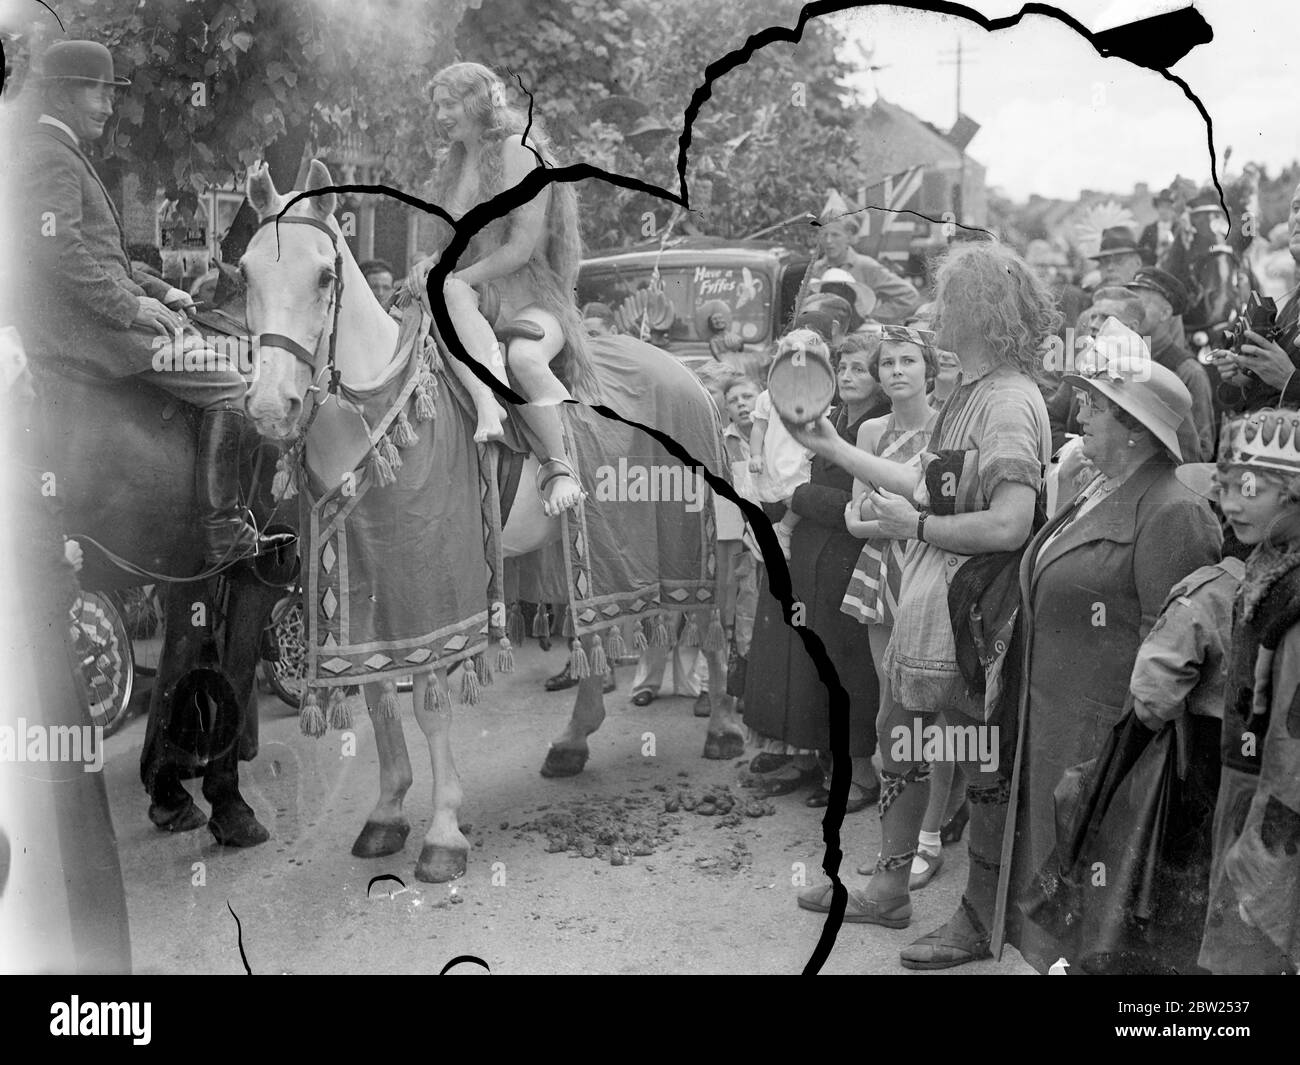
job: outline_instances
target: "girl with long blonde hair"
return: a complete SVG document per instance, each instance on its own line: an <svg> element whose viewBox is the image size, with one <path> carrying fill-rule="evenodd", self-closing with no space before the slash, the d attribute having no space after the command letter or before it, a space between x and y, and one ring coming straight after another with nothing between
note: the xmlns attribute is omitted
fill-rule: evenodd
<svg viewBox="0 0 1300 1065"><path fill-rule="evenodd" d="M584 495L565 441L557 403L573 399L594 403L598 398L585 336L573 297L581 255L575 191L565 182L546 187L524 205L492 221L474 236L463 259L443 287L444 299L461 342L471 356L504 384L510 383L529 400L519 411L535 435L539 461L538 487L547 513L553 515L577 504ZM445 143L433 183L435 200L455 218L521 182L535 167L555 165L548 139L539 124L508 103L504 84L491 70L477 63L456 63L437 73L430 84L436 126ZM490 388L459 360L451 359L452 368L471 395L477 411L476 442L501 438L504 412ZM539 339L513 337L503 358L491 323L483 314L497 303L501 322L532 322L542 333ZM437 253L416 265L410 281L421 291ZM440 224L439 249L446 248L452 230Z"/></svg>

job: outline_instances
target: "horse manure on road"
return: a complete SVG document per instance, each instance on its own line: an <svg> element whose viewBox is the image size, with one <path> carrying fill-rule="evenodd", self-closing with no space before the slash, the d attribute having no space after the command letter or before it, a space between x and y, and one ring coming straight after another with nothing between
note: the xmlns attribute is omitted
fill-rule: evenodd
<svg viewBox="0 0 1300 1065"><path fill-rule="evenodd" d="M569 852L570 856L606 861L615 866L626 864L630 856L650 856L660 847L670 844L679 831L678 820L659 809L660 803L648 797L634 796L576 800L562 805L559 809L549 808L541 817L516 826L517 829L547 836L547 853Z"/></svg>

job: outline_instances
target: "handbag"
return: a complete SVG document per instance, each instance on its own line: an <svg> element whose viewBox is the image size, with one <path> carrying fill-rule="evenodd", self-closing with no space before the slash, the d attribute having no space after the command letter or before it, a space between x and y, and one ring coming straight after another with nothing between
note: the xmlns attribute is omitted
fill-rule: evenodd
<svg viewBox="0 0 1300 1065"><path fill-rule="evenodd" d="M1186 714L1153 733L1133 714L1130 699L1127 714L1116 723L1097 759L1067 769L1054 792L1058 846L1025 898L1016 901L1024 920L1051 934L1070 963L1089 973L1194 973L1207 906L1213 817L1219 774L1219 722Z"/></svg>

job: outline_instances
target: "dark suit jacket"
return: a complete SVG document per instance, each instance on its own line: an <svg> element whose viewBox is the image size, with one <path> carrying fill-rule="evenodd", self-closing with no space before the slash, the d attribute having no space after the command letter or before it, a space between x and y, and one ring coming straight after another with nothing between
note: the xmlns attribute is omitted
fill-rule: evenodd
<svg viewBox="0 0 1300 1065"><path fill-rule="evenodd" d="M1244 387L1228 382L1220 383L1218 392L1221 404L1230 413L1243 413L1280 405L1292 408L1300 408L1300 371L1285 385L1285 391L1280 397L1277 389L1260 380L1253 380ZM1293 364L1300 370L1300 298L1300 290L1293 290L1278 315L1277 324L1282 330L1276 341L1290 357Z"/></svg>
<svg viewBox="0 0 1300 1065"><path fill-rule="evenodd" d="M114 378L150 370L155 332L132 326L140 295L162 299L171 286L143 272L134 277L126 252L123 226L117 210L89 160L66 133L50 125L34 123L21 144L19 172L23 258L20 281L23 296L24 338L28 351L39 360L71 363Z"/></svg>

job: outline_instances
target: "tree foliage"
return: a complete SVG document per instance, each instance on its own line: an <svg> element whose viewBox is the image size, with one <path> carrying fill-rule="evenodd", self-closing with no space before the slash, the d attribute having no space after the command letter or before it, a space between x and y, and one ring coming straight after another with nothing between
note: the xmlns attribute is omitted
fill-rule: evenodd
<svg viewBox="0 0 1300 1065"><path fill-rule="evenodd" d="M616 7L593 0L485 0L480 10L467 12L457 33L461 54L522 78L565 158L632 174L676 192L678 139L692 94L704 83L707 66L770 25L795 25L801 5L791 0L622 0ZM805 211L818 211L831 184L849 184L854 174L853 113L840 82L849 67L837 57L839 30L825 20L810 21L799 44L772 43L716 82L693 127L687 174L692 215L679 221L678 230L737 238ZM584 239L591 248L617 246L646 236L644 212L654 212L660 229L668 220L668 205L647 196L588 183L582 190ZM593 115L597 103L613 95L634 97L673 132L656 142L637 141L618 123Z"/></svg>

